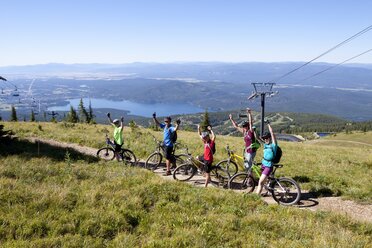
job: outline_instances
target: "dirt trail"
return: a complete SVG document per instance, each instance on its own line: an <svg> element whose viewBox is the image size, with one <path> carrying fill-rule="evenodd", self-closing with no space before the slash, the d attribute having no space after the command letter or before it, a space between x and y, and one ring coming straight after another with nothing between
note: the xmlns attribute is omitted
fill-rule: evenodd
<svg viewBox="0 0 372 248"><path fill-rule="evenodd" d="M327 197L317 198L308 193L303 192L301 200L298 207L302 209L306 209L312 211L326 211L335 212L346 215L358 221L368 222L372 223L372 204L364 205L348 200L342 200L341 197ZM61 142L51 140L36 138L27 138L27 140L33 143L37 143L38 142L47 144L52 146L72 149L83 154L94 156L96 156L97 149L88 147L81 146L77 144ZM200 175L196 175L188 182L194 185L204 187L204 177ZM154 172L158 175L162 177L167 180L173 180L173 176L164 176L163 173L164 173L163 168L159 168ZM270 195L263 198L268 204L276 204ZM144 162L140 160L140 164L144 165ZM208 187L215 187L212 183Z"/></svg>

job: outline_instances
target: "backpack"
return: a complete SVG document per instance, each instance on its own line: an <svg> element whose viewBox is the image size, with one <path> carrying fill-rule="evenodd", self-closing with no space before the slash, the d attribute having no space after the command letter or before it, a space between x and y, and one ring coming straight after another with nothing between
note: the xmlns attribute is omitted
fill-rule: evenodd
<svg viewBox="0 0 372 248"><path fill-rule="evenodd" d="M177 140L177 131L174 131L170 133L170 139L173 145Z"/></svg>
<svg viewBox="0 0 372 248"><path fill-rule="evenodd" d="M261 146L259 142L258 143L256 139L252 144L251 147L252 149L256 149L256 150L260 148L260 146Z"/></svg>
<svg viewBox="0 0 372 248"><path fill-rule="evenodd" d="M277 144L277 149L273 159L272 160L273 163L275 164L279 163L282 155L282 150Z"/></svg>

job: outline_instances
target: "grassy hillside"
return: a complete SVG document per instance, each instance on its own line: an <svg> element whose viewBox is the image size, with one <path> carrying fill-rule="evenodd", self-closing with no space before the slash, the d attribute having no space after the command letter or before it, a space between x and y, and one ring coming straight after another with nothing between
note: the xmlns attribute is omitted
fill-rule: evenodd
<svg viewBox="0 0 372 248"><path fill-rule="evenodd" d="M368 247L372 241L372 225L359 223L338 215L322 212L313 212L274 205L268 206L255 195L245 195L215 188L197 188L184 183L164 180L150 172L140 168L127 168L115 162L104 162L61 148L57 148L46 145L40 147L41 155L37 157L37 145L23 141L2 142L0 144L0 243L2 247L198 247ZM98 147L105 126L94 126L77 125L66 128L62 124L44 123L39 124L19 123L3 123L21 136L38 135L47 138L53 138L69 142L73 141ZM316 177L297 168L299 163L294 164L296 151L307 152L300 160L307 172L322 165L311 163L311 156L318 150L309 145L301 144L299 148L292 144L282 143L286 152L284 158L286 166L283 170L284 174L293 176L306 174L310 180ZM129 142L136 152L140 154L151 147L151 139L146 136L144 130L138 131L124 130ZM195 141L195 134L180 132L179 139L190 145L192 151L201 152L201 144ZM220 136L218 140L218 156L223 157L223 145L228 143L233 146L240 147L241 139ZM323 155L324 165L333 160ZM333 152L337 149L327 147L326 152ZM343 167L344 163L339 161L338 166ZM137 144L134 137L140 137ZM355 167L355 164L348 164L349 167Z"/></svg>

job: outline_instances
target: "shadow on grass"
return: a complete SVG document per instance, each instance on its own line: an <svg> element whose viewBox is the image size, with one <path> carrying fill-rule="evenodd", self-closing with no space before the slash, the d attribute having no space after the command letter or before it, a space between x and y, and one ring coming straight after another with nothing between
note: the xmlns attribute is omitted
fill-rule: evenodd
<svg viewBox="0 0 372 248"><path fill-rule="evenodd" d="M53 160L58 161L64 161L68 159L72 161L84 160L88 163L93 163L99 160L97 157L81 153L71 148L67 148L55 146L48 144L40 142L41 143L35 143L25 140L21 140L14 138L7 137L0 140L0 156L6 157L7 156L16 155L22 158L29 159L35 157L47 157Z"/></svg>

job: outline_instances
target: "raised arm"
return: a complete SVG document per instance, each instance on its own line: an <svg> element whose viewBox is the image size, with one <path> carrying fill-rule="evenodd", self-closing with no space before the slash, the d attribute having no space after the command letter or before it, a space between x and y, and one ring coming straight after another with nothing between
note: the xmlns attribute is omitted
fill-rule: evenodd
<svg viewBox="0 0 372 248"><path fill-rule="evenodd" d="M152 116L153 116L154 123L158 126L160 126L160 122L158 121L156 117L156 113L154 112Z"/></svg>
<svg viewBox="0 0 372 248"><path fill-rule="evenodd" d="M198 134L202 140L201 128L199 124L197 125L198 133Z"/></svg>
<svg viewBox="0 0 372 248"><path fill-rule="evenodd" d="M267 124L269 131L271 135L272 143L278 144L277 143L277 141L274 133L270 124Z"/></svg>
<svg viewBox="0 0 372 248"><path fill-rule="evenodd" d="M113 125L113 122L111 118L110 112L107 113L108 120L111 125Z"/></svg>
<svg viewBox="0 0 372 248"><path fill-rule="evenodd" d="M249 108L247 108L248 121L249 125L249 129L252 133L253 131L253 122L252 118L251 109Z"/></svg>
<svg viewBox="0 0 372 248"><path fill-rule="evenodd" d="M233 118L231 114L229 114L229 118L231 121L233 125L239 132L243 133L244 132L243 128L239 127L235 121L234 122Z"/></svg>
<svg viewBox="0 0 372 248"><path fill-rule="evenodd" d="M121 120L121 130L123 130L124 126L124 118L122 115Z"/></svg>
<svg viewBox="0 0 372 248"><path fill-rule="evenodd" d="M177 131L178 130L181 122L181 120L179 119L176 120L175 131Z"/></svg>
<svg viewBox="0 0 372 248"><path fill-rule="evenodd" d="M211 126L209 126L206 128L210 131L211 135L210 139L214 142L216 138L216 137L213 131Z"/></svg>

